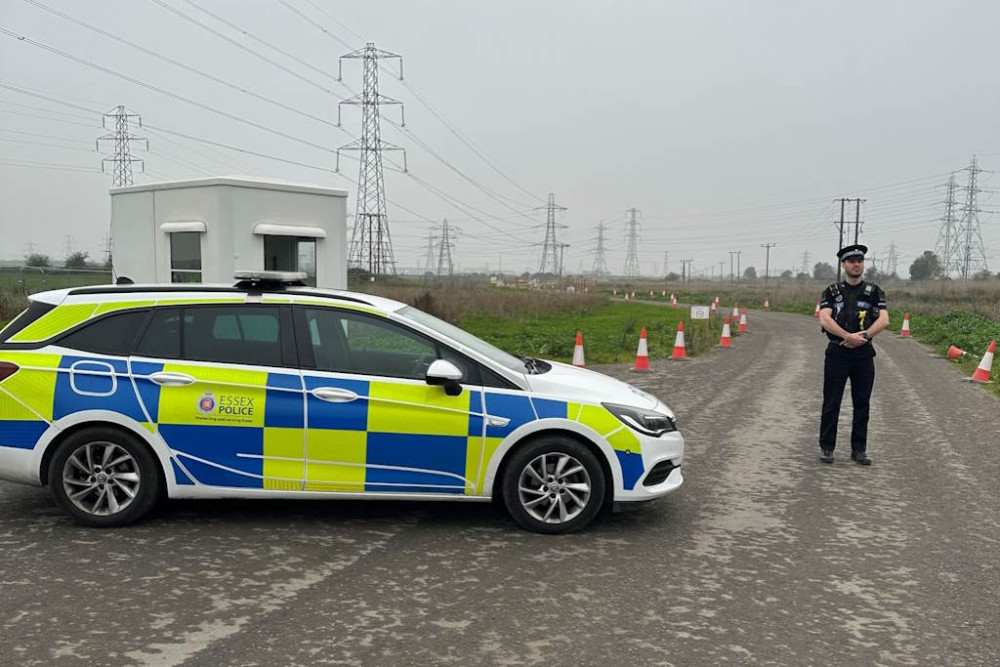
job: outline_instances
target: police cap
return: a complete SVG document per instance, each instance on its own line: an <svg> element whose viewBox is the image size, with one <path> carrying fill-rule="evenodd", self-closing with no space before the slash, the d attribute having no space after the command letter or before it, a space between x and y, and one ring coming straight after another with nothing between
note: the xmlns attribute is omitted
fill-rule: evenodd
<svg viewBox="0 0 1000 667"><path fill-rule="evenodd" d="M853 258L859 257L863 259L868 250L867 246L859 244L853 244L845 247L838 251L837 255L841 262L842 261Z"/></svg>

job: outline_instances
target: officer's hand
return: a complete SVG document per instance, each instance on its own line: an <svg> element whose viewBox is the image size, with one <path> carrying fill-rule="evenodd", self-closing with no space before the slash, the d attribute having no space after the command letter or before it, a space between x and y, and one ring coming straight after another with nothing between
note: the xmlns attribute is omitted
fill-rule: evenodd
<svg viewBox="0 0 1000 667"><path fill-rule="evenodd" d="M849 333L844 339L842 344L846 347L851 348L856 348L863 345L868 341L859 333Z"/></svg>

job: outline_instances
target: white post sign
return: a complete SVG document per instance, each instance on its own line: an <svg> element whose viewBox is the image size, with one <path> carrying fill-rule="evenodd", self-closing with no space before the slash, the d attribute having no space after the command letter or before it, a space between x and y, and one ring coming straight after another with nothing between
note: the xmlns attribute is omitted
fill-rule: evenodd
<svg viewBox="0 0 1000 667"><path fill-rule="evenodd" d="M706 306L691 306L691 320L697 320L701 319L705 320L709 319L710 313L710 307Z"/></svg>

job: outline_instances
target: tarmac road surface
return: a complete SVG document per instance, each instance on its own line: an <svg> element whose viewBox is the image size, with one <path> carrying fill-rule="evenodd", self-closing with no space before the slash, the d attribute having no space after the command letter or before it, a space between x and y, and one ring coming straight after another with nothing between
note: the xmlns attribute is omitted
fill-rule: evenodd
<svg viewBox="0 0 1000 667"><path fill-rule="evenodd" d="M812 318L775 313L750 313L750 334L736 338L733 349L684 362L654 361L654 373L635 376L623 365L602 369L661 395L676 411L688 444L684 488L660 502L600 520L584 533L550 538L526 533L489 505L338 502L176 502L130 529L99 531L76 528L53 506L45 490L0 483L0 663L9 664L292 665L320 664L675 665L721 664L854 665L998 665L1000 657L1000 403L981 388L961 382L958 371L913 341L879 336L869 446L874 466L861 468L848 461L849 397L845 402L836 464L820 464L817 442L824 340Z"/></svg>

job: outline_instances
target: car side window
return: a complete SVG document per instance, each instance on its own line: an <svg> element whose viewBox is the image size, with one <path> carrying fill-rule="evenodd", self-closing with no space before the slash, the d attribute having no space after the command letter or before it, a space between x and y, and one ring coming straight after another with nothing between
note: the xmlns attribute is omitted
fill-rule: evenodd
<svg viewBox="0 0 1000 667"><path fill-rule="evenodd" d="M228 305L226 306L185 308L182 337L182 355L184 359L253 365L282 366L280 320L278 307L251 305Z"/></svg>
<svg viewBox="0 0 1000 667"><path fill-rule="evenodd" d="M99 319L63 337L56 344L60 346L81 351L102 354L128 356L137 336L148 314L148 310L140 310L110 315Z"/></svg>
<svg viewBox="0 0 1000 667"><path fill-rule="evenodd" d="M137 355L154 358L178 359L181 355L181 311L177 308L163 308L155 310L135 351Z"/></svg>
<svg viewBox="0 0 1000 667"><path fill-rule="evenodd" d="M331 309L305 308L305 316L317 370L424 380L429 364L438 358L437 347L434 343L394 323L370 316Z"/></svg>

